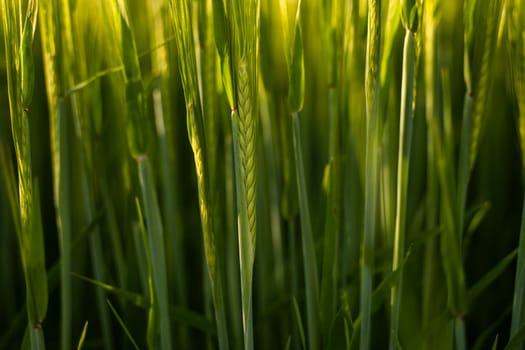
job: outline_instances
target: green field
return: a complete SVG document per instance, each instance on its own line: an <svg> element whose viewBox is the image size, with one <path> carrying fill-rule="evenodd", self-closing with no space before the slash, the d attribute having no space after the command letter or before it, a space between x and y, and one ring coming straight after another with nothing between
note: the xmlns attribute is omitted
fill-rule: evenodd
<svg viewBox="0 0 525 350"><path fill-rule="evenodd" d="M0 349L414 349L523 349L525 331L525 0L1 0L0 91Z"/></svg>

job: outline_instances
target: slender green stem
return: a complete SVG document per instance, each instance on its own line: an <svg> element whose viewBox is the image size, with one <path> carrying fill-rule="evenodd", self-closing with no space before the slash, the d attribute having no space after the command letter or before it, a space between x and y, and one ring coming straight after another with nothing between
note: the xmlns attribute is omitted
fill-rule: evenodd
<svg viewBox="0 0 525 350"><path fill-rule="evenodd" d="M435 95L438 90L437 85L438 79L437 66L439 61L436 55L436 34L438 21L436 14L439 2L431 0L424 3L424 53L425 88L426 92L425 99L426 108L427 136L427 184L428 192L426 196L426 213L427 217L425 225L427 230L433 230L438 224L439 198L439 188L437 164L438 151L436 144L436 131L433 131L438 128L437 122L439 114L438 105L439 102ZM425 330L431 319L435 304L434 297L435 292L436 266L436 239L432 239L426 244L425 251L422 294L422 325ZM423 346L429 349L430 344L426 337Z"/></svg>
<svg viewBox="0 0 525 350"><path fill-rule="evenodd" d="M59 243L62 262L60 269L61 274L61 346L63 350L70 349L72 345L71 336L71 312L72 308L71 271L71 230L72 226L70 205L71 199L70 170L67 124L66 108L64 99L59 97L63 89L63 72L57 62L58 58L54 52L57 48L62 53L62 38L55 33L54 28L61 17L57 12L58 7L55 1L42 2L40 27L42 40L42 46L49 106L52 168L54 176L54 199L56 211L56 220L60 238Z"/></svg>
<svg viewBox="0 0 525 350"><path fill-rule="evenodd" d="M55 121L51 127L55 137L55 164L55 175L57 180L55 183L55 205L57 209L57 224L62 233L60 243L60 248L62 263L60 267L61 273L61 343L62 349L67 349L71 344L71 330L72 316L71 312L72 300L71 271L72 271L71 232L71 211L70 207L71 197L70 178L69 157L69 147L66 146L68 141L67 128L67 118L63 99L59 99L56 111L53 112Z"/></svg>
<svg viewBox="0 0 525 350"><path fill-rule="evenodd" d="M338 103L337 98L337 93L335 88L330 88L328 93L329 105L330 131L330 147L329 155L330 159L329 168L327 202L325 223L324 244L320 303L322 307L320 311L324 337L330 338L330 329L336 313L337 291L337 270L339 267L339 248L341 224L342 220L341 214L342 198L342 175L341 134L341 127L340 114L337 107Z"/></svg>
<svg viewBox="0 0 525 350"><path fill-rule="evenodd" d="M293 141L295 154L297 182L299 199L299 210L301 223L302 241L302 245L306 291L307 326L308 334L308 344L310 349L316 349L319 345L318 325L319 323L319 309L318 305L319 301L319 296L318 287L319 289L317 266L312 228L310 220L311 220L307 191L301 141L301 129L299 116L299 112L292 113L293 135Z"/></svg>
<svg viewBox="0 0 525 350"><path fill-rule="evenodd" d="M162 350L167 350L172 349L171 330L171 323L170 323L167 279L165 250L162 223L161 220L151 166L147 156L142 156L137 159L141 189L145 212L145 218L147 222L148 242L152 267L152 274L155 296L156 306L160 323L160 342Z"/></svg>
<svg viewBox="0 0 525 350"><path fill-rule="evenodd" d="M415 79L415 43L414 34L407 28L406 30L403 57L403 71L401 93L401 105L399 127L399 148L398 153L397 176L395 230L394 252L393 257L392 270L395 271L399 269L404 255L405 240L408 179L412 138L413 110L413 99ZM392 309L391 320L390 349L396 349L399 336L399 320L401 308L403 285L403 271L399 271L399 279L397 285L392 288L391 295L391 307Z"/></svg>
<svg viewBox="0 0 525 350"><path fill-rule="evenodd" d="M466 334L465 323L463 319L461 318L455 318L454 323L456 344L455 350L466 350L467 348L467 343Z"/></svg>
<svg viewBox="0 0 525 350"><path fill-rule="evenodd" d="M244 161L240 159L244 156L241 152L245 148L241 146L241 138L240 121L235 110L232 114L233 141L235 172L236 195L238 215L238 237L241 281L241 291L243 324L245 349L253 349L253 333L252 304L251 299L252 297L253 263L255 247L254 243L249 235L252 233L248 210L248 197L244 185L247 174L244 174Z"/></svg>
<svg viewBox="0 0 525 350"><path fill-rule="evenodd" d="M18 246L21 260L25 283L25 296L27 316L27 322L26 335L29 334L29 346L33 349L44 349L45 345L42 326L47 312L48 300L47 274L45 264L45 252L40 203L39 187L35 177L32 162L32 143L30 126L31 108L35 78L35 64L33 54L33 44L38 12L38 0L13 2L2 0L3 28L5 40L5 56L11 129L15 150L18 180L18 195L16 220ZM24 17L23 13L23 4L26 10Z"/></svg>
<svg viewBox="0 0 525 350"><path fill-rule="evenodd" d="M380 37L381 0L369 0L368 17L368 29L365 80L366 116L365 193L364 218L364 232L361 251L361 279L360 300L362 321L360 331L360 349L365 350L370 349L372 314L372 301L371 297L372 293L374 269L374 253L376 229L378 188L378 155L380 140L380 116L378 115L379 107Z"/></svg>
<svg viewBox="0 0 525 350"><path fill-rule="evenodd" d="M465 95L464 103L460 150L459 149L458 172L457 178L458 180L458 192L457 209L459 217L457 225L459 244L462 245L463 237L464 215L466 208L468 185L470 177L471 149L472 140L471 140L473 124L473 98L468 91Z"/></svg>

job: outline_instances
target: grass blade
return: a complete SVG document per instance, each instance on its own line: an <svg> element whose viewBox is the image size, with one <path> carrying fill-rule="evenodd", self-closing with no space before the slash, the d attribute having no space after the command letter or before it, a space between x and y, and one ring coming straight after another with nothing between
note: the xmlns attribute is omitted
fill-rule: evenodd
<svg viewBox="0 0 525 350"><path fill-rule="evenodd" d="M295 297L292 298L293 304L293 305L297 321L297 326L298 326L300 338L303 349L306 349L306 339L305 337L303 323L299 307L297 303L297 301Z"/></svg>
<svg viewBox="0 0 525 350"><path fill-rule="evenodd" d="M160 324L160 329L161 345L162 349L172 349L170 316L168 310L168 293L166 265L163 231L158 205L151 166L146 156L138 159L139 175L147 225L148 239L152 269L152 274L155 295L154 299L157 304L155 308L159 318Z"/></svg>
<svg viewBox="0 0 525 350"><path fill-rule="evenodd" d="M79 341L77 346L77 350L81 350L83 348L85 339L87 332L88 325L88 321L86 321L83 328Z"/></svg>
<svg viewBox="0 0 525 350"><path fill-rule="evenodd" d="M139 348L136 342L122 319L114 307L109 300L106 300L107 303L113 314L124 331L127 337L132 344L136 350L140 349ZM86 328L87 326L87 321L86 323Z"/></svg>
<svg viewBox="0 0 525 350"><path fill-rule="evenodd" d="M507 255L495 266L490 270L468 290L467 295L469 302L472 304L477 297L491 284L503 273L516 257L518 250L514 250Z"/></svg>

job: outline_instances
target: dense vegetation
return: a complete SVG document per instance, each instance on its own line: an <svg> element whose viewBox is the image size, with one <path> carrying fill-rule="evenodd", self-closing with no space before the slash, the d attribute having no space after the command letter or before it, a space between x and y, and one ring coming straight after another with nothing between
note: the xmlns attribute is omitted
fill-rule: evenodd
<svg viewBox="0 0 525 350"><path fill-rule="evenodd" d="M254 349L519 349L525 337L525 214L523 187L525 171L525 6L524 0L149 0L1 0L3 50L0 58L0 349L127 349Z"/></svg>

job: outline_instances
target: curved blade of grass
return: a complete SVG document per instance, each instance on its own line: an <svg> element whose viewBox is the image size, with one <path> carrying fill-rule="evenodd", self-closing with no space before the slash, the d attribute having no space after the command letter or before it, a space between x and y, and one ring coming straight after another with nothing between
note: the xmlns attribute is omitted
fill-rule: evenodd
<svg viewBox="0 0 525 350"><path fill-rule="evenodd" d="M113 314L124 331L127 337L132 344L135 349L138 350L139 348L131 333L118 313L114 307L109 300L106 300L107 303ZM87 326L87 321L86 324L85 329Z"/></svg>
<svg viewBox="0 0 525 350"><path fill-rule="evenodd" d="M79 341L77 346L77 350L81 350L83 348L85 339L87 332L88 325L88 321L86 321L83 328Z"/></svg>
<svg viewBox="0 0 525 350"><path fill-rule="evenodd" d="M511 307L508 307L481 333L472 347L472 350L480 350L484 348L483 346L487 339L493 336L494 334L503 323L507 319L511 312ZM497 338L499 337L499 333L496 337ZM494 346L493 349L497 349Z"/></svg>
<svg viewBox="0 0 525 350"><path fill-rule="evenodd" d="M497 27L502 10L501 0L492 0L487 4L483 3L478 6L476 0L466 1L468 21L466 27L466 35L465 50L466 64L464 68L467 86L465 97L458 165L458 191L457 206L459 215L458 219L459 239L461 245L463 239L464 217L469 181L478 151L484 111L490 91L492 75L491 65L496 45ZM481 23L485 28L481 31L472 31L472 25ZM474 61L475 57L469 57L469 50L475 54L481 56L480 62ZM474 34L483 44L479 47L474 45L473 40ZM472 18L476 9L477 22ZM478 79L470 81L473 77Z"/></svg>
<svg viewBox="0 0 525 350"><path fill-rule="evenodd" d="M494 341L491 349L493 350L497 350L498 341L499 335L496 335L496 337Z"/></svg>
<svg viewBox="0 0 525 350"><path fill-rule="evenodd" d="M91 278L74 273L72 273L73 276L90 283L108 292L117 296L123 300L127 301L138 307L145 309L149 308L151 304L150 300L146 296L92 279ZM209 321L201 315L195 312L182 307L170 304L169 307L170 313L174 318L176 320L194 328L210 334L215 334L215 331L213 323Z"/></svg>
<svg viewBox="0 0 525 350"><path fill-rule="evenodd" d="M467 215L469 219L466 231L467 236L474 234L485 217L490 210L492 206L489 201L485 201L478 206L472 209Z"/></svg>
<svg viewBox="0 0 525 350"><path fill-rule="evenodd" d="M299 330L299 334L301 343L303 349L306 349L306 340L304 332L304 328L302 319L299 307L297 301L295 297L292 297L293 306L296 318L297 326Z"/></svg>
<svg viewBox="0 0 525 350"><path fill-rule="evenodd" d="M472 304L476 298L504 272L516 257L518 253L517 248L507 255L490 270L481 278L468 290L467 295L470 304Z"/></svg>

